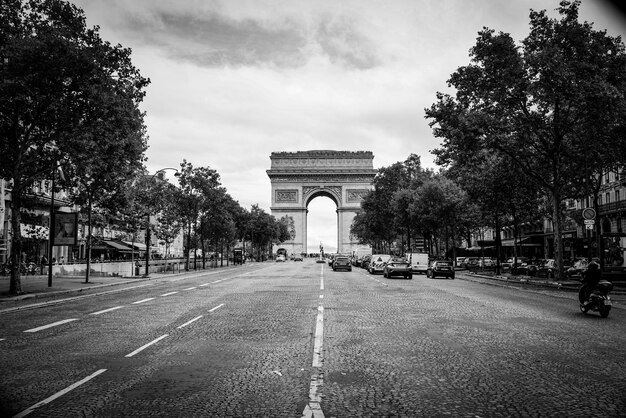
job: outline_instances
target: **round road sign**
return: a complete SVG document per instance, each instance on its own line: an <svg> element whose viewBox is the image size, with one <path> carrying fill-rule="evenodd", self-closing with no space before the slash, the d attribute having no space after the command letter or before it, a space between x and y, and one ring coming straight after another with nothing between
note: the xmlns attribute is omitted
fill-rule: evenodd
<svg viewBox="0 0 626 418"><path fill-rule="evenodd" d="M594 209L592 208L586 208L582 210L582 215L585 220L591 220L595 219L596 215L596 213Z"/></svg>

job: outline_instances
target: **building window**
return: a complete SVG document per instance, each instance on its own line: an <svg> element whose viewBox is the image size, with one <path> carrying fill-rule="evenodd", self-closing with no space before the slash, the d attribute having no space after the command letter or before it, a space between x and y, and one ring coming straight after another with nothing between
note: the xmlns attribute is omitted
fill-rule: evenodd
<svg viewBox="0 0 626 418"><path fill-rule="evenodd" d="M598 205L602 205L603 203L603 197L604 196L600 195L598 197Z"/></svg>
<svg viewBox="0 0 626 418"><path fill-rule="evenodd" d="M605 176L605 182L607 185L610 181L610 174L608 171Z"/></svg>
<svg viewBox="0 0 626 418"><path fill-rule="evenodd" d="M620 190L615 190L615 200L616 202L620 201Z"/></svg>
<svg viewBox="0 0 626 418"><path fill-rule="evenodd" d="M606 204L609 204L611 202L610 197L610 193L608 192L605 194L606 198Z"/></svg>

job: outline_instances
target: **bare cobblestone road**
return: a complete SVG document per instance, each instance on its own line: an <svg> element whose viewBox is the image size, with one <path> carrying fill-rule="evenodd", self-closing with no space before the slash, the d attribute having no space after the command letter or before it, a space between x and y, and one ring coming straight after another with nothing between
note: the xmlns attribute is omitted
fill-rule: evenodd
<svg viewBox="0 0 626 418"><path fill-rule="evenodd" d="M351 272L334 272L326 265L307 260L303 263L268 263L152 281L150 285L34 309L0 314L0 416L59 417L446 417L608 417L626 416L626 310L618 303L607 319L579 313L575 293L535 292L460 280L432 280L420 275L411 280L387 279L356 269Z"/></svg>

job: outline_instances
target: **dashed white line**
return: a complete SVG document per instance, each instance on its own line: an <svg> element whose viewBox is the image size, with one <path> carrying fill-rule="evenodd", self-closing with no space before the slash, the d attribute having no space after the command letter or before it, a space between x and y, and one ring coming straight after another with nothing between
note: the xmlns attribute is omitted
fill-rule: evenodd
<svg viewBox="0 0 626 418"><path fill-rule="evenodd" d="M165 334L145 345L126 355L125 357L129 358L133 356L142 351L148 347L154 344L167 337L170 334Z"/></svg>
<svg viewBox="0 0 626 418"><path fill-rule="evenodd" d="M198 287L192 287L188 288L182 290L184 291L187 291L196 289Z"/></svg>
<svg viewBox="0 0 626 418"><path fill-rule="evenodd" d="M23 331L25 332L32 333L36 332L53 327L65 324L73 321L77 321L79 319L77 318L71 318L73 319L68 319L60 321L46 325Z"/></svg>
<svg viewBox="0 0 626 418"><path fill-rule="evenodd" d="M177 327L177 329L179 329L183 328L192 323L198 320L204 316L201 315L197 317Z"/></svg>
<svg viewBox="0 0 626 418"><path fill-rule="evenodd" d="M134 304L138 304L153 300L154 299L156 298L148 298L146 299L141 300L131 303Z"/></svg>
<svg viewBox="0 0 626 418"><path fill-rule="evenodd" d="M39 402L14 416L14 418L20 418L25 416L29 414L39 407L51 402L85 383L106 371L106 369L100 369L92 374L60 391L49 397Z"/></svg>
<svg viewBox="0 0 626 418"><path fill-rule="evenodd" d="M178 291L175 291L171 292L160 295L162 297L164 297L172 295L178 293Z"/></svg>
<svg viewBox="0 0 626 418"><path fill-rule="evenodd" d="M199 285L199 287L203 287L208 286L212 283L207 283Z"/></svg>
<svg viewBox="0 0 626 418"><path fill-rule="evenodd" d="M323 336L323 316L324 310L323 306L320 301L318 308L318 313L316 323L315 335L314 350L313 358L312 367L321 367L323 362L322 358Z"/></svg>
<svg viewBox="0 0 626 418"><path fill-rule="evenodd" d="M102 314L116 310L123 308L125 306L118 306L114 307L107 309L91 313L91 315L98 315Z"/></svg>
<svg viewBox="0 0 626 418"><path fill-rule="evenodd" d="M4 338L0 338L0 342L1 341L7 340Z"/></svg>
<svg viewBox="0 0 626 418"><path fill-rule="evenodd" d="M225 305L223 304L221 304L209 310L209 312L212 312Z"/></svg>

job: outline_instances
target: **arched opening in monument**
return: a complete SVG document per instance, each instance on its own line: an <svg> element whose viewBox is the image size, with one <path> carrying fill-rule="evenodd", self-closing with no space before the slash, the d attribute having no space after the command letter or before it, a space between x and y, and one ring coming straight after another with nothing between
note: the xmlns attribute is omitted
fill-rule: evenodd
<svg viewBox="0 0 626 418"><path fill-rule="evenodd" d="M311 197L307 203L307 249L309 253L317 253L320 249L320 244L322 244L325 253L336 253L338 246L338 231L337 204L335 200L330 194L320 193Z"/></svg>

